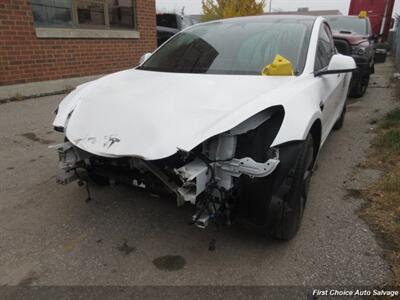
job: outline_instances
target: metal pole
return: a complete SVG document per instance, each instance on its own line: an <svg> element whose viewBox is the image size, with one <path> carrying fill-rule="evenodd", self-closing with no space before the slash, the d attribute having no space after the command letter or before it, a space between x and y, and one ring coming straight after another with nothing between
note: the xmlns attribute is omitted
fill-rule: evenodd
<svg viewBox="0 0 400 300"><path fill-rule="evenodd" d="M388 16L387 17L389 1L387 0L385 0L385 8L384 15L383 17L381 26L379 34L379 41L382 42L383 38L383 34L385 29Z"/></svg>
<svg viewBox="0 0 400 300"><path fill-rule="evenodd" d="M271 13L272 11L272 0L270 0L269 12Z"/></svg>

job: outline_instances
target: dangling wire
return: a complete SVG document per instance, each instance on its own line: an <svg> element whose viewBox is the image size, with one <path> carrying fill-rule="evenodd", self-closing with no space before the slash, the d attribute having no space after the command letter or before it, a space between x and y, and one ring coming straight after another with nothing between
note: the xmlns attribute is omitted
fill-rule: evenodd
<svg viewBox="0 0 400 300"><path fill-rule="evenodd" d="M87 197L85 201L87 203L91 201L92 199L90 190L89 185L89 181L82 178L81 177L77 171L76 167L74 170L75 174L78 179L78 185L80 186L85 185L86 190L87 194Z"/></svg>

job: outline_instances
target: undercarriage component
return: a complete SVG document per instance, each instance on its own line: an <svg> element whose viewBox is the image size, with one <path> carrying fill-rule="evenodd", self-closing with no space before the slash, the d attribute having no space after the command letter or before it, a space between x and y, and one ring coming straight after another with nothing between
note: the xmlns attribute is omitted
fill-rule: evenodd
<svg viewBox="0 0 400 300"><path fill-rule="evenodd" d="M201 215L196 214L192 217L195 226L199 227L197 228L205 229L209 224L212 219L213 216L209 213L208 212L204 212L200 214Z"/></svg>
<svg viewBox="0 0 400 300"><path fill-rule="evenodd" d="M237 140L235 135L225 133L227 134L222 134L210 139L203 144L203 154L211 161L215 161L232 159L235 153Z"/></svg>
<svg viewBox="0 0 400 300"><path fill-rule="evenodd" d="M198 197L196 204L196 212L192 218L193 224L199 228L204 229L208 226L211 221L215 221L219 217L223 215L228 211L225 209L228 199L219 199L212 194L211 192L207 191L207 192Z"/></svg>
<svg viewBox="0 0 400 300"><path fill-rule="evenodd" d="M62 185L66 185L78 179L78 178L75 172L71 171L68 172L64 171L58 175L56 179L56 182Z"/></svg>
<svg viewBox="0 0 400 300"><path fill-rule="evenodd" d="M233 197L235 178L245 175L251 178L268 176L279 166L279 151L274 148L274 155L266 155L265 162L257 162L252 157L235 158L235 153L237 137L230 134L222 134L204 143L203 147L192 152L178 152L176 156L157 161L148 161L137 157L107 158L95 156L80 149L68 142L53 146L59 152L60 168L63 172L56 181L61 184L67 184L77 179L99 177L109 181L116 181L152 190L159 185L162 191L175 194L178 207L188 202L196 206L197 212L193 217L193 223L200 228L204 228L219 215L230 221L230 209ZM256 123L261 122L261 118Z"/></svg>
<svg viewBox="0 0 400 300"><path fill-rule="evenodd" d="M223 162L219 163L221 169L226 172L235 177L239 177L243 174L247 175L251 177L264 177L269 175L275 170L279 163L279 160L275 158L269 160L264 163L260 163L256 162L250 157L239 159L232 159L231 161Z"/></svg>
<svg viewBox="0 0 400 300"><path fill-rule="evenodd" d="M133 161L137 163L139 166L143 166L160 180L173 192L176 194L177 198L177 204L178 206L182 206L185 202L185 200L182 195L178 190L179 186L173 181L164 173L161 171L154 165L151 162L133 158Z"/></svg>
<svg viewBox="0 0 400 300"><path fill-rule="evenodd" d="M58 184L66 185L78 179L78 175L74 171L81 159L71 143L67 142L66 143L49 146L49 148L56 149L59 156L59 168L61 169L61 173L58 175L56 180Z"/></svg>
<svg viewBox="0 0 400 300"><path fill-rule="evenodd" d="M206 188L209 180L210 179L209 168L205 162L197 158L196 159L184 166L178 169L175 169L175 173L180 177L183 183L182 187L178 188L179 194L183 197L185 201L195 204L197 196L201 194Z"/></svg>
<svg viewBox="0 0 400 300"><path fill-rule="evenodd" d="M232 177L239 177L243 174L252 178L257 177L264 177L270 175L275 170L279 163L278 157L270 159L263 163L259 163L248 157L240 159L233 159L226 161L214 162L207 164L205 162L198 158L178 169L175 169L175 173L180 177L183 183L177 190L181 197L187 202L195 204L198 196L205 191L210 183L214 183L216 187L222 188L225 190L230 190L233 186Z"/></svg>
<svg viewBox="0 0 400 300"><path fill-rule="evenodd" d="M49 146L49 148L53 148L57 150L59 157L59 165L60 169L68 171L73 169L77 167L77 163L81 160L78 154L75 150L72 144L68 142L65 143Z"/></svg>

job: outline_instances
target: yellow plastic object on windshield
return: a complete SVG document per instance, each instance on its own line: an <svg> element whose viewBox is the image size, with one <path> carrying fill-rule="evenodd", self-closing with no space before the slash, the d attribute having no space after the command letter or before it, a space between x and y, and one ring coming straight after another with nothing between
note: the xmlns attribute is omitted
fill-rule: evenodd
<svg viewBox="0 0 400 300"><path fill-rule="evenodd" d="M361 12L360 10L359 17L360 18L367 18L368 16L368 12L364 10L362 10Z"/></svg>
<svg viewBox="0 0 400 300"><path fill-rule="evenodd" d="M284 57L278 54L274 59L273 62L265 67L264 68L262 72L262 75L267 76L292 76L294 75L294 71L292 65L290 61Z"/></svg>

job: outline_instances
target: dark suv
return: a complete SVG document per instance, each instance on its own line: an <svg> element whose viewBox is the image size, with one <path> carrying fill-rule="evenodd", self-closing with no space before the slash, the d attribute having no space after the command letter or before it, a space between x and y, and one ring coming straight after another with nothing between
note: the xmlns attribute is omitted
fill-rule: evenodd
<svg viewBox="0 0 400 300"><path fill-rule="evenodd" d="M170 13L159 13L156 15L157 27L157 34L158 46L162 45L166 41L181 30L193 25L197 23L194 19L189 16Z"/></svg>
<svg viewBox="0 0 400 300"><path fill-rule="evenodd" d="M374 73L375 39L372 30L370 21L368 17L348 16L327 16L326 18L330 24L333 35L335 41L335 45L339 53L353 57L357 63L358 71L354 72L350 90L350 96L356 98L362 97L365 93L369 84L370 74Z"/></svg>

